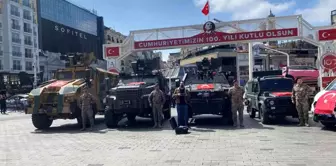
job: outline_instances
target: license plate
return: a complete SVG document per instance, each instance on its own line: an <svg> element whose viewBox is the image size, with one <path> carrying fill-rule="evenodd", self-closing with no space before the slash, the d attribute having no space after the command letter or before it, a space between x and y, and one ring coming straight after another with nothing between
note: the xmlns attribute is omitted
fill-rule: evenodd
<svg viewBox="0 0 336 166"><path fill-rule="evenodd" d="M130 104L131 103L130 100L123 100L123 102L121 103L126 104Z"/></svg>
<svg viewBox="0 0 336 166"><path fill-rule="evenodd" d="M276 109L274 108L276 107L271 107L272 110Z"/></svg>

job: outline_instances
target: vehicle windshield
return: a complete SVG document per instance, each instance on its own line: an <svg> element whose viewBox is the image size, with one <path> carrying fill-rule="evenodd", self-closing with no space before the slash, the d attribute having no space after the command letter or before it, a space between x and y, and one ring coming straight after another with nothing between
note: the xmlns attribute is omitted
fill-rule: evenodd
<svg viewBox="0 0 336 166"><path fill-rule="evenodd" d="M204 77L206 76L202 77L204 78L198 77L197 71L197 67L187 67L189 68L184 68L184 70L188 75L185 81L185 85L192 84L200 84L209 83L213 83L230 84L224 75L225 74L220 73L216 71L213 77L213 79L209 77Z"/></svg>
<svg viewBox="0 0 336 166"><path fill-rule="evenodd" d="M153 85L157 83L158 83L158 81L157 77L153 76L147 76L143 77L131 77L121 78L121 82L126 85L132 84L140 82L145 82L147 86L148 85Z"/></svg>
<svg viewBox="0 0 336 166"><path fill-rule="evenodd" d="M59 71L61 72L57 72L56 77L56 79L64 80L68 80L72 79L73 73L72 75L72 71ZM86 76L86 71L76 71L75 73L75 77L76 79L85 78Z"/></svg>
<svg viewBox="0 0 336 166"><path fill-rule="evenodd" d="M325 89L326 90L336 90L336 80L335 80L331 82Z"/></svg>
<svg viewBox="0 0 336 166"><path fill-rule="evenodd" d="M266 79L268 80L264 80L260 81L260 90L264 92L275 92L288 91L292 91L293 85L293 81L289 79Z"/></svg>

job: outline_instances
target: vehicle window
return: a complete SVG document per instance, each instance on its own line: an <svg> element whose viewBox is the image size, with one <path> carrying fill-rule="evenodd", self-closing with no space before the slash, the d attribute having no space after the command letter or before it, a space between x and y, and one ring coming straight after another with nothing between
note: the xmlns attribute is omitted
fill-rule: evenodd
<svg viewBox="0 0 336 166"><path fill-rule="evenodd" d="M86 78L86 71L75 71L75 78L78 79L82 78Z"/></svg>
<svg viewBox="0 0 336 166"><path fill-rule="evenodd" d="M254 82L252 88L253 86L252 91L253 92L258 92L259 90L259 84L255 82L255 84Z"/></svg>
<svg viewBox="0 0 336 166"><path fill-rule="evenodd" d="M335 80L331 82L325 89L326 90L336 90L336 80Z"/></svg>
<svg viewBox="0 0 336 166"><path fill-rule="evenodd" d="M215 71L215 76L214 74L213 79L204 77L203 79L198 77L197 71L197 67L196 66L194 67L185 67L184 70L188 75L188 76L185 81L185 83L186 85L191 84L197 84L210 83L214 83L229 84L228 80L227 79L224 75L225 74L220 73L217 71Z"/></svg>
<svg viewBox="0 0 336 166"><path fill-rule="evenodd" d="M128 84L138 82L146 82L146 85L153 85L159 82L158 81L158 80L156 76L147 76L143 77L131 77L121 78L123 83L127 85Z"/></svg>
<svg viewBox="0 0 336 166"><path fill-rule="evenodd" d="M63 80L68 80L72 79L72 75L73 75L71 71L60 71L62 72L57 72L56 75L56 79Z"/></svg>
<svg viewBox="0 0 336 166"><path fill-rule="evenodd" d="M291 91L293 87L293 81L290 79L267 79L265 80L261 80L260 83L260 91L266 92L276 92L287 91Z"/></svg>

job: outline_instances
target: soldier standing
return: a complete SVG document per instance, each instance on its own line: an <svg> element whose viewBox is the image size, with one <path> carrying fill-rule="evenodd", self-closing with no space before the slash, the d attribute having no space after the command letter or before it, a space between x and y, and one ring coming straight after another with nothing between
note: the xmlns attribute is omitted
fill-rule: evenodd
<svg viewBox="0 0 336 166"><path fill-rule="evenodd" d="M153 91L150 94L148 99L150 106L151 107L152 107L153 118L154 120L154 124L153 128L159 127L163 127L161 126L162 118L162 112L163 106L165 102L165 96L163 92L159 89L159 85L157 84L156 84Z"/></svg>
<svg viewBox="0 0 336 166"><path fill-rule="evenodd" d="M298 114L300 123L299 122L299 126L305 126L309 127L309 116L308 112L309 108L309 104L308 101L310 93L311 90L309 86L305 84L303 84L303 81L300 77L299 79L298 77L297 82L294 86L292 92L292 100L293 104L295 104Z"/></svg>
<svg viewBox="0 0 336 166"><path fill-rule="evenodd" d="M88 91L87 87L85 87L83 92L84 92L80 97L80 106L81 110L82 122L83 128L81 129L82 131L85 130L86 126L86 122L87 118L89 119L90 123L90 130L92 130L92 128L94 125L94 115L92 107L92 103L94 99L94 98Z"/></svg>
<svg viewBox="0 0 336 166"><path fill-rule="evenodd" d="M229 90L229 95L231 98L231 107L233 123L234 127L237 127L237 110L239 114L239 117L240 127L244 127L243 118L243 109L244 111L243 99L244 89L239 86L237 81L235 79L233 82L234 86Z"/></svg>

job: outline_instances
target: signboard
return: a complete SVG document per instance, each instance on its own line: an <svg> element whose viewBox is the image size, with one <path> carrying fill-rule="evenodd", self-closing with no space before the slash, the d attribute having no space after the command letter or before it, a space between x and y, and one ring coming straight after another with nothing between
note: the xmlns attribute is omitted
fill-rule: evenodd
<svg viewBox="0 0 336 166"><path fill-rule="evenodd" d="M41 18L41 34L42 32L41 39L41 49L46 51L55 52L59 52L63 54L66 54L70 52L94 52L95 56L98 55L98 49L102 46L98 47L97 36L92 35L64 25L45 19Z"/></svg>
<svg viewBox="0 0 336 166"><path fill-rule="evenodd" d="M119 57L120 54L119 47L105 47L105 53L107 58L115 58Z"/></svg>
<svg viewBox="0 0 336 166"><path fill-rule="evenodd" d="M273 39L278 38L289 37L293 37L298 36L298 29L296 28L278 29L274 30L256 31L246 32L232 33L220 32L216 31L215 24L208 20L203 26L204 32L191 37L185 38L166 39L160 40L138 41L134 41L134 49L155 49L169 47L184 46L189 45L208 44L241 41L252 40Z"/></svg>
<svg viewBox="0 0 336 166"><path fill-rule="evenodd" d="M329 72L331 70L336 71L336 54L331 52L329 52L325 53L323 56L322 54L321 62L321 66L324 70L324 72Z"/></svg>
<svg viewBox="0 0 336 166"><path fill-rule="evenodd" d="M326 88L329 84L330 83L336 78L336 76L331 76L327 77L322 77L322 88Z"/></svg>
<svg viewBox="0 0 336 166"><path fill-rule="evenodd" d="M319 30L318 33L318 39L321 41L336 40L336 29L326 29L324 30Z"/></svg>

